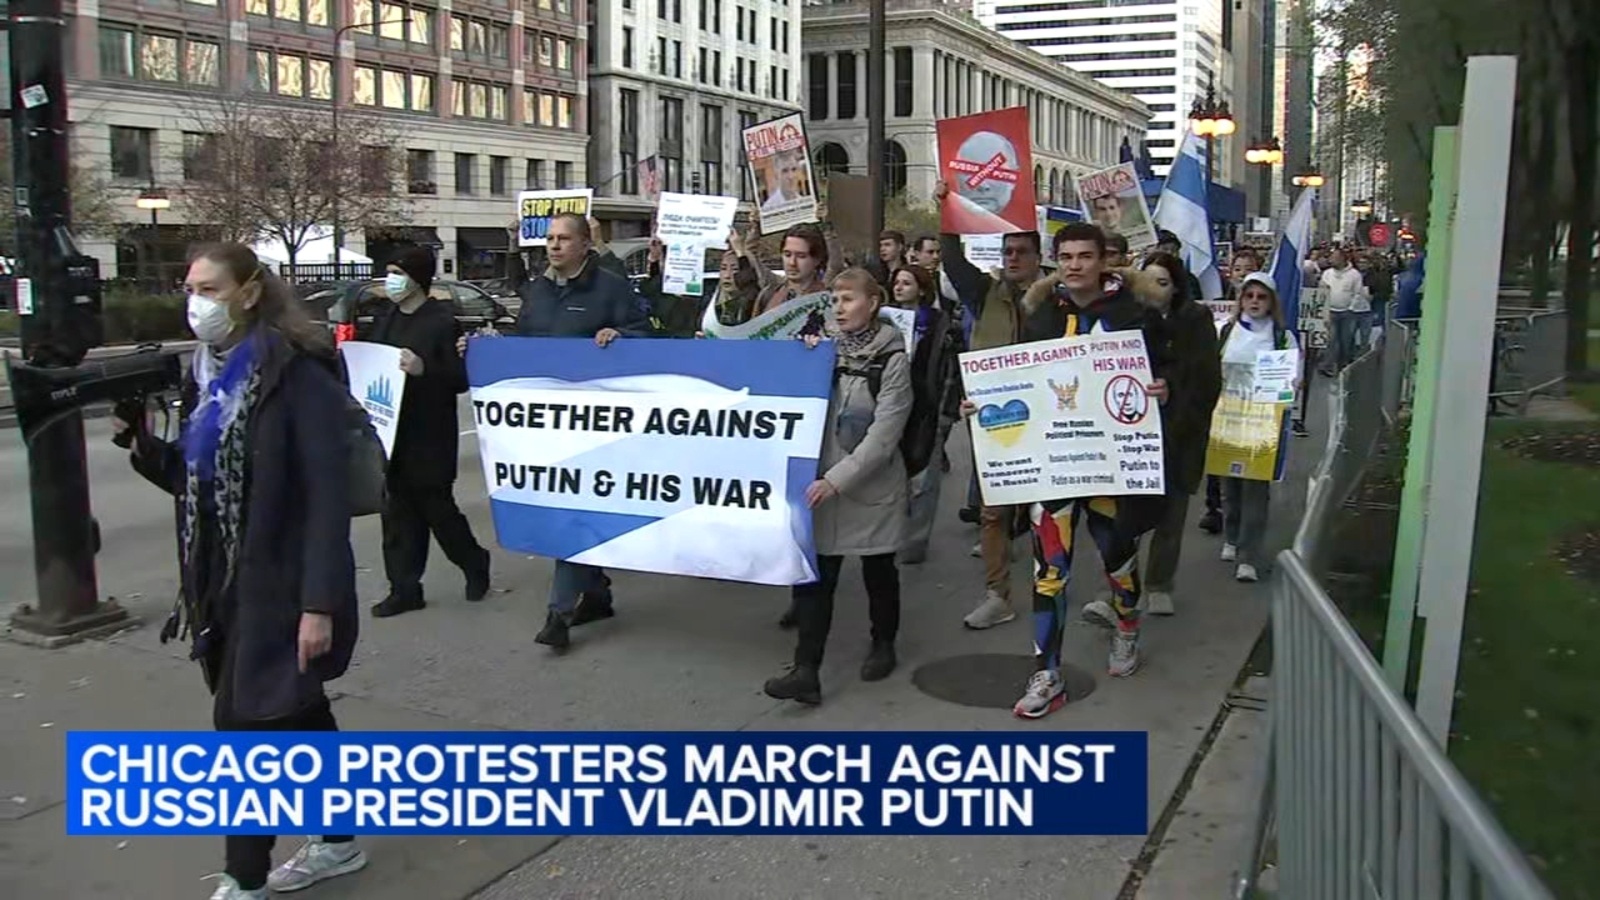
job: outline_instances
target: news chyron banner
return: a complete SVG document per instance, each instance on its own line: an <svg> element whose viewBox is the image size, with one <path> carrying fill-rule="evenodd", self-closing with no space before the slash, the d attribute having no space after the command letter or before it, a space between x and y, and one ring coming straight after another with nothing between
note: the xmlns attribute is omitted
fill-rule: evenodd
<svg viewBox="0 0 1600 900"><path fill-rule="evenodd" d="M67 740L67 833L71 835L254 835L313 834L466 836L500 834L665 835L1146 835L1148 828L1148 737L1144 732L1058 732L1036 735L987 732L799 732L535 733L367 732L309 733L69 732Z"/></svg>
<svg viewBox="0 0 1600 900"><path fill-rule="evenodd" d="M620 338L602 349L589 339L499 337L473 339L466 354L473 415L498 541L508 550L605 567L785 586L817 580L810 514L803 497L816 476L835 358L831 341L809 350L803 342L705 341L686 354L682 342Z"/></svg>
<svg viewBox="0 0 1600 900"><path fill-rule="evenodd" d="M1002 506L1072 498L1165 493L1163 429L1157 403L1144 389L1153 380L1142 332L1133 331L1090 334L964 353L958 357L965 394L979 407L969 420L981 493L986 506Z"/></svg>

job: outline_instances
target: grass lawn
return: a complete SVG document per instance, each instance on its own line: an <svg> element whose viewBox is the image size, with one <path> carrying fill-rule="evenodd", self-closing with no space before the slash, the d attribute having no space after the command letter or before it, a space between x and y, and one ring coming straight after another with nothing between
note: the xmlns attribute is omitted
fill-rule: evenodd
<svg viewBox="0 0 1600 900"><path fill-rule="evenodd" d="M1596 413L1600 415L1600 383L1575 383L1569 383L1569 389L1572 399ZM1600 337L1591 336L1588 340L1588 355L1591 371L1600 370Z"/></svg>
<svg viewBox="0 0 1600 900"><path fill-rule="evenodd" d="M1491 422L1486 446L1470 595L1462 650L1451 757L1496 812L1507 831L1540 865L1544 876L1559 898L1600 900L1600 676L1600 584L1570 574L1551 549L1573 528L1600 527L1600 468L1528 460L1498 446L1502 439L1533 427L1548 432L1552 426L1518 422Z"/></svg>

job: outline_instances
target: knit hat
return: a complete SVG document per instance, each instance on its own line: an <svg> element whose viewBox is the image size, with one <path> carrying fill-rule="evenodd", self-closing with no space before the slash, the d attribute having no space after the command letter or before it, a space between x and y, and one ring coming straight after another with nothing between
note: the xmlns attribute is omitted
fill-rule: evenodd
<svg viewBox="0 0 1600 900"><path fill-rule="evenodd" d="M403 251L392 263L408 275L424 294L428 293L432 284L436 267L436 260L432 250L422 246L412 246Z"/></svg>

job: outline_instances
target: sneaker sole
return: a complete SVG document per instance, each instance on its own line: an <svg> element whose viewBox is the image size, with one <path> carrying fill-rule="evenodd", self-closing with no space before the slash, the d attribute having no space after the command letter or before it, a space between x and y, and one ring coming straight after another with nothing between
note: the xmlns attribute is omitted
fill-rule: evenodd
<svg viewBox="0 0 1600 900"><path fill-rule="evenodd" d="M963 620L963 626L969 630L985 630L1013 621L1016 617L1016 613L1012 612L1002 618L983 623L975 623L969 620Z"/></svg>
<svg viewBox="0 0 1600 900"><path fill-rule="evenodd" d="M1042 718L1064 707L1067 701L1067 697L1064 691L1051 699L1050 703L1042 710L1034 712L1025 710L1018 706L1014 707L1013 712L1015 717L1032 720Z"/></svg>
<svg viewBox="0 0 1600 900"><path fill-rule="evenodd" d="M1086 608L1081 614L1080 617L1084 622L1101 628L1110 629L1115 627L1116 623L1115 619L1108 619L1096 611L1091 611Z"/></svg>
<svg viewBox="0 0 1600 900"><path fill-rule="evenodd" d="M292 893L312 887L321 882L337 877L357 872L366 867L368 860L363 850L358 852L351 859L332 868L319 873L303 883L297 883L285 886L275 886L269 883L268 888L271 893Z"/></svg>
<svg viewBox="0 0 1600 900"><path fill-rule="evenodd" d="M1125 670L1119 671L1108 667L1107 673L1109 677L1123 678L1131 676L1140 670L1141 660L1135 660L1132 666Z"/></svg>

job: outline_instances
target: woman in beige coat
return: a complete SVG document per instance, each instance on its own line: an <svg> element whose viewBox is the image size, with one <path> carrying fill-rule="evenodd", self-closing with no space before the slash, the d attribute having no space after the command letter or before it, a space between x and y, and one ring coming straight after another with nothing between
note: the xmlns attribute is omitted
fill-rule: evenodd
<svg viewBox="0 0 1600 900"><path fill-rule="evenodd" d="M764 691L773 698L820 704L819 671L832 621L834 596L845 556L861 556L872 630L872 648L860 671L864 681L885 679L897 665L893 646L900 617L900 592L895 556L904 538L907 478L899 447L914 402L909 365L900 331L877 315L884 299L881 288L867 271L855 267L840 274L834 282L833 294L837 332L832 334L838 359L819 465L822 475L807 489L806 500L813 513L813 529L820 580L793 588L793 603L800 630L792 669L766 682Z"/></svg>

